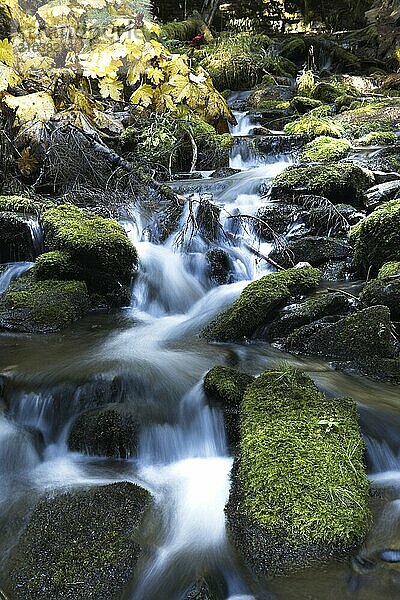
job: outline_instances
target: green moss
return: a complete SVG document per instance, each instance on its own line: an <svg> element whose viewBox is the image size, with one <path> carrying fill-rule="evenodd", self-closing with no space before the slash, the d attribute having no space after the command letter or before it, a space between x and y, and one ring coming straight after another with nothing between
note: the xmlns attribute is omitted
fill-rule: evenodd
<svg viewBox="0 0 400 600"><path fill-rule="evenodd" d="M384 263L391 261L400 261L400 230L399 226L400 218L400 198L383 204L368 216L363 219L351 229L351 238L355 246L355 253L354 260L355 264L361 271L365 273L372 267L372 273L376 273Z"/></svg>
<svg viewBox="0 0 400 600"><path fill-rule="evenodd" d="M304 544L325 542L352 543L361 541L371 523L368 507L368 483L363 465L363 444L358 424L356 405L348 399L326 399L308 376L296 371L265 372L248 388L243 401L241 453L239 473L243 496L243 510L250 520L277 537L285 536L289 544Z"/></svg>
<svg viewBox="0 0 400 600"><path fill-rule="evenodd" d="M362 137L356 141L357 144L363 146L375 146L373 145L381 146L394 144L397 140L397 136L392 132L372 132Z"/></svg>
<svg viewBox="0 0 400 600"><path fill-rule="evenodd" d="M315 87L312 92L311 97L324 103L333 103L341 94L341 90L336 86L331 83L323 82L319 82Z"/></svg>
<svg viewBox="0 0 400 600"><path fill-rule="evenodd" d="M336 163L325 165L313 165L305 167L295 167L289 168L275 178L271 190L271 200L290 201L295 193L321 195L335 203L360 204L362 200L362 193L374 183L373 173L354 164Z"/></svg>
<svg viewBox="0 0 400 600"><path fill-rule="evenodd" d="M299 37L294 37L285 40L282 46L281 55L290 60L294 62L302 62L306 57L308 53L307 47L303 39Z"/></svg>
<svg viewBox="0 0 400 600"><path fill-rule="evenodd" d="M82 279L83 275L83 270L79 265L72 263L70 254L68 252L58 251L54 251L52 252L44 253L37 258L32 272L37 280L69 280L73 279L78 280Z"/></svg>
<svg viewBox="0 0 400 600"><path fill-rule="evenodd" d="M85 283L78 281L55 281L51 280L40 282L33 281L30 275L19 279L12 283L4 295L0 308L0 324L9 329L20 331L32 331L43 332L59 330L69 326L76 320L82 317L89 309L89 298Z"/></svg>
<svg viewBox="0 0 400 600"><path fill-rule="evenodd" d="M205 25L203 20L199 17L195 17L195 16L184 21L176 21L164 23L161 28L161 38L168 40L188 41L204 30Z"/></svg>
<svg viewBox="0 0 400 600"><path fill-rule="evenodd" d="M71 204L64 204L46 211L42 216L42 222L45 234L46 243L50 250L58 250L69 253L71 260L85 268L103 272L117 279L121 284L128 284L131 280L133 268L137 261L136 251L129 240L123 228L116 221L99 217L90 212L78 208Z"/></svg>
<svg viewBox="0 0 400 600"><path fill-rule="evenodd" d="M383 265L380 269L377 276L380 279L385 279L394 276L400 275L400 261L391 261L393 262L388 262Z"/></svg>
<svg viewBox="0 0 400 600"><path fill-rule="evenodd" d="M307 114L298 119L297 120L287 124L284 129L285 133L292 135L306 135L311 137L326 136L341 138L344 132L343 127L332 119L325 117L318 117L307 113Z"/></svg>
<svg viewBox="0 0 400 600"><path fill-rule="evenodd" d="M224 366L215 366L206 375L204 379L204 390L207 396L213 402L221 405L226 408L239 407L246 389L254 380L254 377L232 368Z"/></svg>
<svg viewBox="0 0 400 600"><path fill-rule="evenodd" d="M322 102L319 100L317 100L303 96L296 96L290 101L290 106L296 110L301 114L307 113L311 110L321 106Z"/></svg>
<svg viewBox="0 0 400 600"><path fill-rule="evenodd" d="M380 101L368 102L351 110L346 111L337 118L344 128L347 134L353 137L359 138L370 133L377 132L394 132L397 124L400 118L400 101L395 99L389 99Z"/></svg>
<svg viewBox="0 0 400 600"><path fill-rule="evenodd" d="M207 338L222 341L228 341L232 340L239 341L252 336L258 328L268 323L273 316L275 311L279 308L293 296L297 296L313 290L318 286L320 275L320 270L309 267L290 269L267 275L247 286L242 292L240 296L227 311L221 314L204 332Z"/></svg>
<svg viewBox="0 0 400 600"><path fill-rule="evenodd" d="M336 106L340 109L346 109L350 107L354 102L354 96L346 94L339 95L341 96L336 97L335 102Z"/></svg>
<svg viewBox="0 0 400 600"><path fill-rule="evenodd" d="M331 162L340 160L348 154L351 148L351 143L344 139L337 139L325 136L321 136L306 145L301 152L301 159L306 162L310 161L313 162Z"/></svg>
<svg viewBox="0 0 400 600"><path fill-rule="evenodd" d="M0 196L0 211L9 212L13 212L27 214L37 214L40 210L41 204L29 198L18 196Z"/></svg>

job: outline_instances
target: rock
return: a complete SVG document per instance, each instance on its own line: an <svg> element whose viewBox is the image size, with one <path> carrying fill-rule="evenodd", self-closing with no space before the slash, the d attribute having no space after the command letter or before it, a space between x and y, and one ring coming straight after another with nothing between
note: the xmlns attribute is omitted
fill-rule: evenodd
<svg viewBox="0 0 400 600"><path fill-rule="evenodd" d="M219 285L223 285L229 283L230 278L231 268L230 258L227 252L219 248L213 248L207 252L206 257L207 261L209 264L209 274L211 281Z"/></svg>
<svg viewBox="0 0 400 600"><path fill-rule="evenodd" d="M300 62L301 64L307 57L308 53L308 49L306 44L304 40L300 37L294 36L296 37L289 37L285 39L282 45L281 51L280 55L296 63Z"/></svg>
<svg viewBox="0 0 400 600"><path fill-rule="evenodd" d="M317 100L319 100L324 103L332 103L343 93L335 85L325 82L319 82L315 87L312 93L312 97Z"/></svg>
<svg viewBox="0 0 400 600"><path fill-rule="evenodd" d="M363 194L374 182L373 173L354 164L340 163L333 164L290 167L276 177L271 188L271 200L291 202L293 195L302 195L307 194L323 196L335 204L343 203L358 206L362 205Z"/></svg>
<svg viewBox="0 0 400 600"><path fill-rule="evenodd" d="M248 386L254 381L254 377L232 368L224 366L216 366L206 374L203 385L207 400L211 406L220 408L223 412L227 437L230 448L235 448L239 440L239 430L240 406L245 392Z"/></svg>
<svg viewBox="0 0 400 600"><path fill-rule="evenodd" d="M298 371L289 369L265 372L247 388L242 405L240 450L234 464L230 496L227 508L228 532L246 563L254 572L270 576L291 572L331 558L349 554L360 544L368 530L371 520L368 504L369 486L363 463L363 445L355 402L347 399L328 399L320 392L308 376ZM346 500L342 495L346 488Z"/></svg>
<svg viewBox="0 0 400 600"><path fill-rule="evenodd" d="M360 361L373 357L386 358L393 358L395 354L395 346L391 330L390 311L386 306L373 306L359 311L334 323L328 324L317 324L307 325L298 329L286 339L285 348L290 351L296 351L307 354Z"/></svg>
<svg viewBox="0 0 400 600"><path fill-rule="evenodd" d="M293 88L290 86L270 85L266 87L260 87L254 90L248 99L248 106L251 108L261 109L266 101L282 102L286 102L290 101L293 97Z"/></svg>
<svg viewBox="0 0 400 600"><path fill-rule="evenodd" d="M16 214L4 212L0 212L0 262L31 261L34 259L35 253L32 241L32 236L27 222L20 216Z"/></svg>
<svg viewBox="0 0 400 600"><path fill-rule="evenodd" d="M109 405L104 408L86 412L77 417L70 430L67 443L70 450L90 455L105 456L120 459L126 459L135 455L137 450L139 425L137 420L127 407L119 405Z"/></svg>
<svg viewBox="0 0 400 600"><path fill-rule="evenodd" d="M214 595L206 581L200 580L192 585L185 595L183 600L218 600L218 598Z"/></svg>
<svg viewBox="0 0 400 600"><path fill-rule="evenodd" d="M395 199L399 196L400 192L400 180L396 180L390 182L382 183L374 186L368 189L365 193L365 206L369 209L373 209L385 202Z"/></svg>
<svg viewBox="0 0 400 600"><path fill-rule="evenodd" d="M400 173L398 173L394 172L390 173L382 171L375 171L373 172L376 184L384 183L399 180L400 178Z"/></svg>
<svg viewBox="0 0 400 600"><path fill-rule="evenodd" d="M273 340L285 337L301 326L310 324L325 318L335 316L344 316L354 312L354 301L347 296L339 292L323 292L313 297L309 298L300 304L290 305L281 311L279 317L273 321L268 329L267 338Z"/></svg>
<svg viewBox="0 0 400 600"><path fill-rule="evenodd" d="M262 241L272 242L278 236L284 234L295 220L299 209L294 205L280 203L276 202L260 207L256 215L256 220L254 220L254 231Z"/></svg>
<svg viewBox="0 0 400 600"><path fill-rule="evenodd" d="M316 269L310 267L290 269L267 275L249 284L242 292L240 296L231 307L217 317L205 330L203 334L206 338L221 341L241 341L245 338L250 337L261 327L266 325L273 317L276 311L289 301L291 297L300 295L315 290L318 285L321 273Z"/></svg>
<svg viewBox="0 0 400 600"><path fill-rule="evenodd" d="M352 273L352 265L351 261L347 260L343 261L338 261L330 260L325 263L320 267L321 273L321 280L328 282L334 282L343 281L348 279Z"/></svg>
<svg viewBox="0 0 400 600"><path fill-rule="evenodd" d="M392 280L387 278L383 279L375 279L366 284L360 295L361 302L366 306L386 305L390 309L391 319L396 322L400 322L400 274L399 277Z"/></svg>
<svg viewBox="0 0 400 600"><path fill-rule="evenodd" d="M363 273L367 273L371 268L371 274L375 274L384 263L390 261L400 261L400 230L399 226L400 218L400 198L386 203L380 206L351 229L351 239L355 247L354 262L356 267Z"/></svg>
<svg viewBox="0 0 400 600"><path fill-rule="evenodd" d="M270 257L279 264L283 266L289 266L292 260L295 264L301 262L308 262L313 266L319 266L331 260L342 260L352 256L352 246L344 239L314 236L307 236L297 239L288 241L287 245L282 249L276 249L271 252Z"/></svg>
<svg viewBox="0 0 400 600"><path fill-rule="evenodd" d="M125 482L82 490L77 490L41 500L33 511L26 529L13 549L6 571L8 575L8 584L6 590L15 600L48 600L53 597L62 600L108 600L121 597L132 576L137 562L142 553L138 535L144 516L151 502L149 493L135 484Z"/></svg>
<svg viewBox="0 0 400 600"><path fill-rule="evenodd" d="M213 172L211 175L212 178L226 178L231 176L240 172L240 169L236 169L228 167L221 167Z"/></svg>
<svg viewBox="0 0 400 600"><path fill-rule="evenodd" d="M300 135L307 136L311 139L320 136L328 136L338 138L342 137L344 134L344 128L336 121L325 114L323 115L319 115L314 112L320 110L317 108L303 115L298 119L286 124L284 128L285 133L292 135ZM319 107L323 110L325 105Z"/></svg>
<svg viewBox="0 0 400 600"><path fill-rule="evenodd" d="M319 136L304 146L301 153L301 160L305 162L332 162L340 160L344 158L349 154L351 147L351 143L344 139L337 139L326 136Z"/></svg>
<svg viewBox="0 0 400 600"><path fill-rule="evenodd" d="M390 145L396 143L398 138L395 133L382 131L383 132L372 132L357 140L355 140L355 145L366 146L383 146Z"/></svg>
<svg viewBox="0 0 400 600"><path fill-rule="evenodd" d="M315 108L316 108L322 105L321 101L307 97L299 96L295 96L291 101L291 105L299 114L304 114Z"/></svg>
<svg viewBox="0 0 400 600"><path fill-rule="evenodd" d="M210 242L214 242L218 239L220 231L220 222L219 220L221 209L210 201L204 196L200 198L196 218L199 233Z"/></svg>
<svg viewBox="0 0 400 600"><path fill-rule="evenodd" d="M400 173L400 144L394 144L394 145L384 148L377 152L373 154L373 156L369 158L368 162L368 166L375 171L381 171L389 173Z"/></svg>
<svg viewBox="0 0 400 600"><path fill-rule="evenodd" d="M120 224L113 220L99 217L88 211L80 209L71 204L62 204L43 213L42 220L45 236L46 244L51 251L59 251L63 253L56 263L53 255L48 259L54 262L52 269L54 278L62 278L68 256L73 268L76 264L82 270L82 278L86 283L90 292L114 295L117 299L121 291L121 286L129 286L134 270L137 266L137 254L126 233ZM61 269L60 275L56 277L56 266Z"/></svg>
<svg viewBox="0 0 400 600"><path fill-rule="evenodd" d="M335 361L331 364L335 369L353 374L362 375L378 381L383 381L398 384L400 383L400 358L394 358L390 359L386 358L373 357L372 359L368 359L340 362Z"/></svg>
<svg viewBox="0 0 400 600"><path fill-rule="evenodd" d="M36 333L47 333L61 330L69 326L89 311L89 297L86 284L80 281L56 281L50 280L36 283L31 276L24 276L12 282L0 301L0 327L7 330Z"/></svg>

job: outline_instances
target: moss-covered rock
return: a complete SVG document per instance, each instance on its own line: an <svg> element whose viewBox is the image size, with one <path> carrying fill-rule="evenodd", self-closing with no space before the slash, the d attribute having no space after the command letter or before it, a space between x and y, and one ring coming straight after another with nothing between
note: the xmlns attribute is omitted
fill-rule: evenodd
<svg viewBox="0 0 400 600"><path fill-rule="evenodd" d="M125 407L117 405L84 413L75 419L68 436L68 446L70 450L80 452L85 454L125 459L135 455L137 449L139 424L136 418Z"/></svg>
<svg viewBox="0 0 400 600"><path fill-rule="evenodd" d="M368 483L363 463L363 446L355 403L347 399L326 399L307 375L291 370L279 370L264 373L247 388L242 406L240 453L234 467L233 483L227 510L229 530L243 558L254 571L271 575L299 569L314 562L349 553L361 543L368 530L371 518L368 506Z"/></svg>
<svg viewBox="0 0 400 600"><path fill-rule="evenodd" d="M342 91L336 86L331 83L325 82L324 81L317 84L314 89L311 97L324 103L334 103L337 98L342 94Z"/></svg>
<svg viewBox="0 0 400 600"><path fill-rule="evenodd" d="M61 279L65 277L65 270L82 274L78 277L86 282L90 291L112 295L116 295L117 305L122 286L126 286L130 283L134 269L137 265L137 255L135 250L122 226L112 219L105 219L69 204L64 204L46 211L42 216L42 220L46 243L49 249L53 251L60 251L62 254L46 256L39 264L37 272L51 271Z"/></svg>
<svg viewBox="0 0 400 600"><path fill-rule="evenodd" d="M294 263L307 262L314 266L320 266L331 260L342 260L352 256L352 248L346 239L316 236L306 236L298 239L290 240L283 249L277 248L270 255L272 259L282 266L287 267Z"/></svg>
<svg viewBox="0 0 400 600"><path fill-rule="evenodd" d="M205 376L203 385L207 400L211 406L216 406L222 409L223 413L229 446L232 448L236 446L239 440L239 426L240 406L245 392L248 386L254 381L254 377L232 368L224 366L216 366L209 371Z"/></svg>
<svg viewBox="0 0 400 600"><path fill-rule="evenodd" d="M10 330L43 333L61 330L69 326L84 315L89 309L89 297L86 284L80 281L57 281L51 280L40 282L34 281L31 276L24 276L12 282L0 301L0 327Z"/></svg>
<svg viewBox="0 0 400 600"><path fill-rule="evenodd" d="M133 575L136 564L142 553L139 534L143 518L151 502L149 493L135 484L125 482L83 490L79 490L41 500L31 516L27 528L13 550L7 569L8 576L7 591L15 600L48 600L53 597L62 600L116 600L120 598Z"/></svg>
<svg viewBox="0 0 400 600"><path fill-rule="evenodd" d="M333 162L338 161L344 158L349 154L351 147L351 143L344 139L337 139L326 136L320 136L309 143L302 149L301 156L301 160L305 162Z"/></svg>
<svg viewBox="0 0 400 600"><path fill-rule="evenodd" d="M284 132L290 135L306 135L312 138L320 136L328 136L337 138L341 138L344 133L344 129L341 124L332 119L327 116L318 116L312 113L312 111L307 113L300 118L285 125Z"/></svg>
<svg viewBox="0 0 400 600"><path fill-rule="evenodd" d="M396 322L400 321L400 277L393 279L375 279L367 283L360 294L360 299L365 306L385 305L390 309L391 319Z"/></svg>
<svg viewBox="0 0 400 600"><path fill-rule="evenodd" d="M354 301L347 296L339 292L324 292L312 297L299 304L290 305L281 312L277 319L272 322L267 333L268 339L273 340L286 337L298 328L326 318L344 316L354 312Z"/></svg>
<svg viewBox="0 0 400 600"><path fill-rule="evenodd" d="M373 173L354 164L340 163L333 164L290 167L276 177L271 188L271 200L290 201L297 194L316 194L327 198L335 204L342 203L357 205L361 204L364 191L374 183Z"/></svg>
<svg viewBox="0 0 400 600"><path fill-rule="evenodd" d="M308 49L306 44L304 40L299 35L294 37L290 37L284 40L281 50L281 55L290 60L296 63L302 63L306 58L308 54Z"/></svg>
<svg viewBox="0 0 400 600"><path fill-rule="evenodd" d="M261 327L266 324L273 318L275 311L283 306L293 296L298 296L316 289L320 278L320 271L311 267L296 268L267 275L247 286L242 292L240 296L227 311L218 316L216 320L209 325L204 332L206 338L221 341L239 341L251 336Z"/></svg>
<svg viewBox="0 0 400 600"><path fill-rule="evenodd" d="M28 223L20 215L9 212L0 212L0 262L29 261L34 260L35 252L33 245L31 232Z"/></svg>
<svg viewBox="0 0 400 600"><path fill-rule="evenodd" d="M364 102L362 105L347 111L337 117L337 121L343 126L348 135L355 138L359 138L373 132L394 132L400 119L400 99L388 99L370 102Z"/></svg>
<svg viewBox="0 0 400 600"><path fill-rule="evenodd" d="M25 214L38 214L43 206L36 201L26 197L18 196L8 196L0 195L0 212L11 212Z"/></svg>
<svg viewBox="0 0 400 600"><path fill-rule="evenodd" d="M380 132L372 132L355 141L357 145L364 146L382 146L389 145L393 144L397 142L397 137L395 133L382 131Z"/></svg>
<svg viewBox="0 0 400 600"><path fill-rule="evenodd" d="M354 260L356 267L365 273L372 267L372 273L376 273L385 262L400 260L400 230L399 226L400 216L400 199L386 203L379 207L371 214L363 219L351 229L351 238L355 246L355 251Z"/></svg>
<svg viewBox="0 0 400 600"><path fill-rule="evenodd" d="M300 328L288 337L285 344L286 349L313 355L319 355L347 360L364 360L375 356L381 358L392 358L395 354L395 344L392 334L389 308L385 306L373 306L359 311L334 323L326 324L314 324Z"/></svg>
<svg viewBox="0 0 400 600"><path fill-rule="evenodd" d="M42 254L38 257L36 261L32 272L36 279L40 281L47 280L82 280L84 271L83 267L76 263L72 263L71 256L68 252L60 251L53 251Z"/></svg>
<svg viewBox="0 0 400 600"><path fill-rule="evenodd" d="M322 101L303 96L295 96L290 103L291 107L295 109L299 114L304 114L322 105Z"/></svg>
<svg viewBox="0 0 400 600"><path fill-rule="evenodd" d="M396 276L400 276L400 261L393 261L384 264L379 271L377 277L380 279L384 279Z"/></svg>

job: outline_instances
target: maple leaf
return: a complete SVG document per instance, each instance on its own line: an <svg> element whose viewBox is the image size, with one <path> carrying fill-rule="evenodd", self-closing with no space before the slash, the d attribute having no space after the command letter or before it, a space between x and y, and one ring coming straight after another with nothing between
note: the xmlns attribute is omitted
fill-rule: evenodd
<svg viewBox="0 0 400 600"><path fill-rule="evenodd" d="M15 66L15 60L14 49L8 39L4 39L0 41L0 61L4 63L8 66L11 67Z"/></svg>
<svg viewBox="0 0 400 600"><path fill-rule="evenodd" d="M147 108L151 105L153 101L154 91L151 85L147 84L144 84L137 89L132 95L130 99L133 104L141 105Z"/></svg>
<svg viewBox="0 0 400 600"><path fill-rule="evenodd" d="M100 87L100 92L102 97L106 98L110 97L115 100L119 102L122 98L123 90L123 83L116 78L106 77L99 81Z"/></svg>
<svg viewBox="0 0 400 600"><path fill-rule="evenodd" d="M47 92L37 92L23 96L15 97L7 93L3 98L3 102L10 108L16 111L16 122L21 125L33 121L40 121L45 122L55 115L56 111L53 99Z"/></svg>
<svg viewBox="0 0 400 600"><path fill-rule="evenodd" d="M0 93L8 89L8 87L12 87L16 85L20 82L20 78L14 69L0 62Z"/></svg>
<svg viewBox="0 0 400 600"><path fill-rule="evenodd" d="M20 156L17 161L18 168L23 176L29 176L37 170L38 166L38 162L35 157L31 155L29 147L23 149Z"/></svg>
<svg viewBox="0 0 400 600"><path fill-rule="evenodd" d="M159 85L165 78L165 77L161 69L152 67L150 67L150 68L146 70L146 75L154 84Z"/></svg>

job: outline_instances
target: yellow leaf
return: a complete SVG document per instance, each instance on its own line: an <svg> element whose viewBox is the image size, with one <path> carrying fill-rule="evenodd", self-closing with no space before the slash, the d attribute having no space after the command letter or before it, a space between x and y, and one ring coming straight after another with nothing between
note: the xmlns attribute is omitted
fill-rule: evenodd
<svg viewBox="0 0 400 600"><path fill-rule="evenodd" d="M16 122L21 125L33 121L40 121L45 122L55 115L56 109L52 98L47 92L38 92L23 96L15 97L9 94L4 95L3 101L8 107L16 111Z"/></svg>
<svg viewBox="0 0 400 600"><path fill-rule="evenodd" d="M66 4L68 3L63 4L55 5L48 3L38 8L37 12L46 24L50 26L55 26L60 24L65 18L69 16L71 12L71 8Z"/></svg>
<svg viewBox="0 0 400 600"><path fill-rule="evenodd" d="M100 80L99 85L100 83L100 92L102 97L106 98L110 97L119 102L122 98L123 84L120 80L112 78L107 77Z"/></svg>
<svg viewBox="0 0 400 600"><path fill-rule="evenodd" d="M159 85L164 79L165 78L163 72L158 68L150 67L146 72L147 77L157 85Z"/></svg>
<svg viewBox="0 0 400 600"><path fill-rule="evenodd" d="M36 171L38 166L38 162L35 157L30 154L30 148L23 149L20 157L17 161L18 167L22 175L26 176L30 175Z"/></svg>
<svg viewBox="0 0 400 600"><path fill-rule="evenodd" d="M15 61L14 48L8 40L9 39L5 39L0 41L0 61L4 63L8 66L11 67L15 66Z"/></svg>
<svg viewBox="0 0 400 600"><path fill-rule="evenodd" d="M132 95L130 100L134 104L142 105L147 108L152 104L153 100L154 91L151 85L147 84L144 84L135 91Z"/></svg>
<svg viewBox="0 0 400 600"><path fill-rule="evenodd" d="M145 70L143 63L139 62L137 62L130 65L127 74L127 80L129 84L133 86L134 85L139 81Z"/></svg>
<svg viewBox="0 0 400 600"><path fill-rule="evenodd" d="M9 86L12 87L16 85L20 82L20 78L14 69L0 62L0 92L7 90Z"/></svg>

